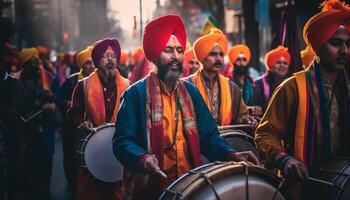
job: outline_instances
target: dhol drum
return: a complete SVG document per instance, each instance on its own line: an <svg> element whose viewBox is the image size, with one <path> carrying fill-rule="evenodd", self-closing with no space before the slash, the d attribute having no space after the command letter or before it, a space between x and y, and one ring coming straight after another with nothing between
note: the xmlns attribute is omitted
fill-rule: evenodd
<svg viewBox="0 0 350 200"><path fill-rule="evenodd" d="M305 190L306 196L304 199L311 197L314 199L321 199L344 200L350 200L350 157L346 157L342 158L339 157L331 160L322 165L316 174L311 175L318 179L310 179Z"/></svg>
<svg viewBox="0 0 350 200"><path fill-rule="evenodd" d="M163 193L160 198L161 200L176 199L180 199L209 200L213 199L230 200L234 199L237 200L262 200L280 200L287 199L287 193L283 183L284 183L283 179L276 177L272 172L268 171L261 167L243 162L216 162L201 166L195 169L190 171L172 183Z"/></svg>
<svg viewBox="0 0 350 200"><path fill-rule="evenodd" d="M260 161L260 158L254 142L254 138L243 131L239 130L231 129L226 129L220 130L219 128L220 132L220 136L224 138L233 148L234 149L239 152L244 151L252 151L257 157ZM204 156L202 156L203 163L209 163L208 159Z"/></svg>
<svg viewBox="0 0 350 200"><path fill-rule="evenodd" d="M91 133L82 140L81 139L78 151L80 162L81 167L87 168L89 171L95 178L104 182L113 183L122 180L123 175L122 172L122 166L115 156L113 152L113 146L112 141L115 131L114 124L110 123L95 128L96 132L95 133Z"/></svg>

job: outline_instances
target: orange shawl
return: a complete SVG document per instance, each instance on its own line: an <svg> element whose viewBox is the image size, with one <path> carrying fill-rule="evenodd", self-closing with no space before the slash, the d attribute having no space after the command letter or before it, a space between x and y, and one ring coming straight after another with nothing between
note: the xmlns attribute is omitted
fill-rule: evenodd
<svg viewBox="0 0 350 200"><path fill-rule="evenodd" d="M101 83L97 72L95 71L87 78L83 81L84 87L85 101L86 109L85 113L87 118L91 119L94 124L98 126L102 124L106 123L105 114L105 109L104 96ZM125 90L129 87L129 81L121 76L117 70L115 70L116 82L117 87L116 94L116 103L114 107L114 112L110 122L113 123L116 121L116 117L120 102L120 97Z"/></svg>
<svg viewBox="0 0 350 200"><path fill-rule="evenodd" d="M220 95L221 101L219 115L219 120L218 125L222 126L227 125L231 125L232 123L233 114L232 109L232 99L230 90L230 80L222 75L218 74L220 90ZM198 89L206 104L210 111L211 111L210 103L208 95L205 87L206 87L202 79L201 74L202 70L198 70L193 76L192 82Z"/></svg>

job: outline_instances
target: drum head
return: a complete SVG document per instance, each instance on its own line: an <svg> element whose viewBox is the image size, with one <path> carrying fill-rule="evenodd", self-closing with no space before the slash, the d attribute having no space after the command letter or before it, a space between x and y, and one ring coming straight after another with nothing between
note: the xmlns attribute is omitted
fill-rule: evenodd
<svg viewBox="0 0 350 200"><path fill-rule="evenodd" d="M221 137L223 137L233 148L235 150L239 152L244 151L252 151L258 158L260 161L260 157L258 152L255 146L254 139L253 137L242 131L236 130L233 130L229 131L221 132Z"/></svg>
<svg viewBox="0 0 350 200"><path fill-rule="evenodd" d="M122 166L115 156L113 152L113 148L112 141L115 129L113 125L101 128L97 128L97 132L90 138L86 145L84 153L84 157L86 165L90 173L96 178L102 181L107 182L116 182L122 180Z"/></svg>
<svg viewBox="0 0 350 200"><path fill-rule="evenodd" d="M197 200L206 199L217 199L216 193L221 200L229 200L233 199L238 200L243 200L247 199L254 200L269 199L284 200L285 198L282 190L278 190L279 180L271 173L260 167L254 166L249 166L247 170L248 174L246 177L245 172L245 166L232 162L220 164L213 163L202 166L183 176L178 179L172 184L168 188L162 195L160 199L193 199Z"/></svg>

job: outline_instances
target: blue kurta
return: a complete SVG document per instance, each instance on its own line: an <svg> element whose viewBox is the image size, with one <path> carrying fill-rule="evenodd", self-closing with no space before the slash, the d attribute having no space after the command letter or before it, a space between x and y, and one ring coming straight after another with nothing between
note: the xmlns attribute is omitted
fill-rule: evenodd
<svg viewBox="0 0 350 200"><path fill-rule="evenodd" d="M139 155L144 154L151 153L147 151L147 138L146 115L146 79L142 79L142 80L129 87L122 96L115 128L116 128L113 141L113 147L114 153L123 166L132 171L140 172L139 165ZM211 161L225 161L229 160L229 155L234 151L230 145L222 138L220 136L217 127L217 125L212 116L198 90L195 86L188 82L184 81L185 86L191 97L194 106L199 136L200 145L202 154L206 156Z"/></svg>

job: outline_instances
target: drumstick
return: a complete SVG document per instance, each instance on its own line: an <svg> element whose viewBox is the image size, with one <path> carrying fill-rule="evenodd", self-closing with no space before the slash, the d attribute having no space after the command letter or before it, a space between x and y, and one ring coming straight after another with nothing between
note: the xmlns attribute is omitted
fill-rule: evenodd
<svg viewBox="0 0 350 200"><path fill-rule="evenodd" d="M38 115L44 110L42 109L39 110L32 115L26 119L22 116L20 117L23 122L28 122L29 121Z"/></svg>
<svg viewBox="0 0 350 200"><path fill-rule="evenodd" d="M156 172L164 178L167 178L167 176L164 172L159 169L156 171Z"/></svg>
<svg viewBox="0 0 350 200"><path fill-rule="evenodd" d="M333 183L318 179L312 177L308 177L308 180L314 182L326 185L333 187L338 187L336 188L340 187L334 184Z"/></svg>

